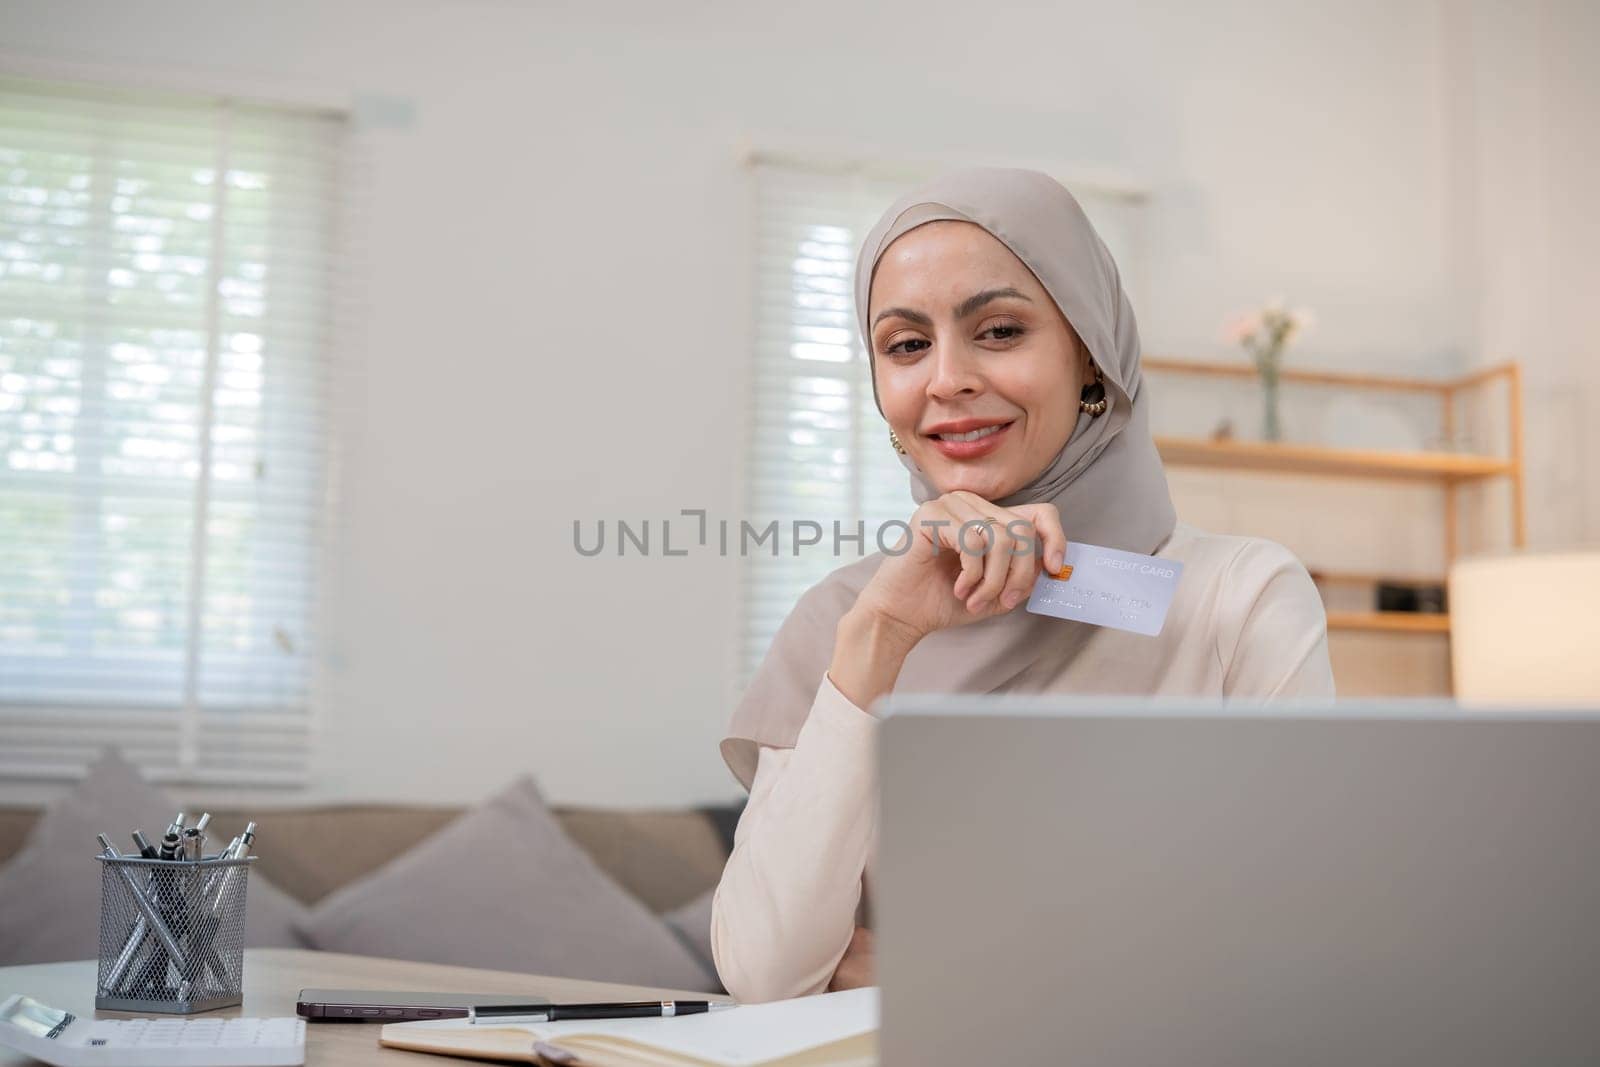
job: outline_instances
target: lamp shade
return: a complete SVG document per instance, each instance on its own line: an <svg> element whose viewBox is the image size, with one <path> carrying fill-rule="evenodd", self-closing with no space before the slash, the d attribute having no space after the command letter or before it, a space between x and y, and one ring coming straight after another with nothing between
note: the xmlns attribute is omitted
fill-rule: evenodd
<svg viewBox="0 0 1600 1067"><path fill-rule="evenodd" d="M1600 707L1600 551L1480 557L1455 564L1449 575L1450 630L1453 680L1456 699L1465 702L1502 703L1584 703Z"/></svg>

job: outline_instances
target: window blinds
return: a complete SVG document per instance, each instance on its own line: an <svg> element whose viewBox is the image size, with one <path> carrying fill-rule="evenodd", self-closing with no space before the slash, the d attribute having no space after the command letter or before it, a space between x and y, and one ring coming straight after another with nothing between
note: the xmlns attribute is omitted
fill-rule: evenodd
<svg viewBox="0 0 1600 1067"><path fill-rule="evenodd" d="M888 428L874 403L866 351L860 343L852 290L854 258L866 232L903 187L883 180L761 163L753 167L756 187L756 336L746 518L759 527L775 519L785 532L797 521L816 521L824 531L821 542L796 554L786 541L777 555L750 551L743 564L742 684L748 681L799 595L833 569L877 550L876 531L888 519L906 520L913 509L907 474L887 440ZM851 538L863 522L865 542L843 541L835 554L834 523Z"/></svg>
<svg viewBox="0 0 1600 1067"><path fill-rule="evenodd" d="M885 522L907 520L914 509L907 473L888 442L888 427L875 406L866 350L860 342L853 296L854 260L864 237L890 202L935 172L879 172L865 165L810 165L791 159L758 157L752 161L756 211L756 333L745 518L758 528L775 519L786 534L796 521L816 521L823 529L821 542L798 552L786 540L777 553L748 552L743 565L740 687L749 682L779 626L803 592L832 570L879 549L877 534ZM1137 233L1143 195L1111 187L1067 182L1111 251L1132 295L1140 263ZM848 538L864 524L864 542L843 541L835 552L834 522ZM884 545L897 543L897 527L884 530Z"/></svg>
<svg viewBox="0 0 1600 1067"><path fill-rule="evenodd" d="M224 783L292 783L304 777L316 644L316 572L326 486L327 359L341 117L238 102L0 78L0 774L37 777L74 775L104 744L116 744L157 779Z"/></svg>

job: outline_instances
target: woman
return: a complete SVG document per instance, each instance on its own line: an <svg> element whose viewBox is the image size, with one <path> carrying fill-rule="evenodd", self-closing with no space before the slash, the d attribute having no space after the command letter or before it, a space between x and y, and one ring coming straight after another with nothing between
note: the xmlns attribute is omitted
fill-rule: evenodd
<svg viewBox="0 0 1600 1067"><path fill-rule="evenodd" d="M875 394L918 501L908 545L840 568L804 594L782 627L733 719L722 755L750 794L712 910L716 965L729 992L742 1001L773 1000L872 982L871 934L861 922L874 843L874 702L892 690L936 692L1056 692L1261 698L1333 695L1324 609L1307 572L1285 548L1264 540L1209 534L1177 522L1149 426L1137 328L1115 264L1072 195L1047 175L1025 170L973 169L947 174L895 202L865 239L856 266L856 306L872 365ZM1152 637L1019 611L1042 565L1056 571L1068 540L1180 560L1185 566L1160 636Z"/></svg>

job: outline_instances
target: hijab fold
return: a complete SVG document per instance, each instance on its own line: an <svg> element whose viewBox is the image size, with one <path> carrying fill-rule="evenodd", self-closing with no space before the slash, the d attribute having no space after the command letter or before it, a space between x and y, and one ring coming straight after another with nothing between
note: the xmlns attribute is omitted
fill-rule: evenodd
<svg viewBox="0 0 1600 1067"><path fill-rule="evenodd" d="M898 236L929 222L951 220L977 224L1003 243L1035 275L1079 336L1103 376L1108 406L1099 418L1080 413L1071 435L1051 463L1025 486L994 503L1004 507L1043 502L1056 504L1068 540L1153 554L1172 534L1176 521L1164 472L1148 428L1148 403L1143 394L1138 327L1114 261L1075 198L1061 184L1043 173L1022 169L972 168L947 173L904 195L889 207L864 239L856 262L854 297L863 343L871 354L869 300L872 278L881 256ZM759 746L793 747L831 659L837 623L884 559L877 553L835 570L805 594L786 619L736 711L721 747L726 763L748 790L753 780ZM895 686L897 691L990 693L1007 688L1043 659L1071 659L1089 637L1090 628L1017 611L929 634L911 652ZM907 454L899 456L910 474L912 497L920 504L941 494Z"/></svg>

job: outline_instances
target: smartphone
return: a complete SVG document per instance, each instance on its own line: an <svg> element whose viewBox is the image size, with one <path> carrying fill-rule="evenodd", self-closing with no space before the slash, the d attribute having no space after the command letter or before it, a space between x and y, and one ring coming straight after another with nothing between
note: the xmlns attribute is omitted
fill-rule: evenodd
<svg viewBox="0 0 1600 1067"><path fill-rule="evenodd" d="M548 998L526 995L441 993L430 992L338 989L301 989L295 1010L300 1017L314 1021L364 1021L391 1022L426 1019L465 1018L469 1007L502 1004L548 1004Z"/></svg>

